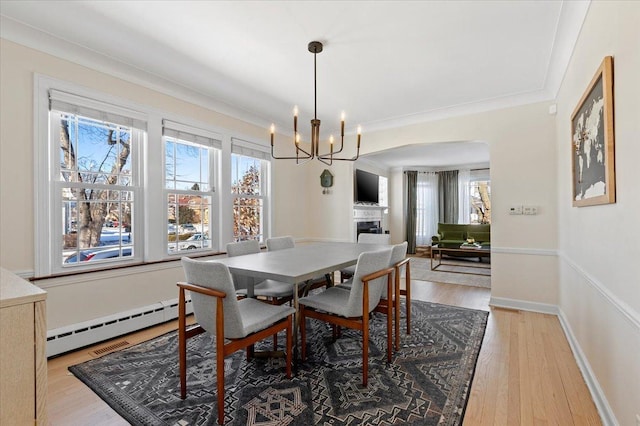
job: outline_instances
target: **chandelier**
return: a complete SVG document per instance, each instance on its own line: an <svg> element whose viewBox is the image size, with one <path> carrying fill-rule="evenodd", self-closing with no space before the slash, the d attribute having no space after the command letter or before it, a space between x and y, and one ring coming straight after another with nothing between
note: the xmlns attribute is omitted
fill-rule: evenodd
<svg viewBox="0 0 640 426"><path fill-rule="evenodd" d="M354 161L358 159L360 146L361 132L360 126L358 126L357 133L357 139L356 156L349 158L340 158L335 155L341 153L344 147L344 137L345 117L343 111L341 119L341 126L340 145L339 149L334 150L334 139L332 134L329 139L329 152L321 154L319 150L320 140L320 126L321 122L317 117L317 92L316 69L316 55L323 51L323 44L318 41L313 41L308 44L308 51L314 54L314 117L311 121L311 144L309 152L300 146L300 135L297 128L298 112L297 106L294 109L294 130L293 141L295 148L295 156L276 156L274 152L274 146L275 124L271 125L270 133L271 141L271 156L275 159L295 159L298 165L301 161L306 162L315 158L330 166L334 160L347 161Z"/></svg>

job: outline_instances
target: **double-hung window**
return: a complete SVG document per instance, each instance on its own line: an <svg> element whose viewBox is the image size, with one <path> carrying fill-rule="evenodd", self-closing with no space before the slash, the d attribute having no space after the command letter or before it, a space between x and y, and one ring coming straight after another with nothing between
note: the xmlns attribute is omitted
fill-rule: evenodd
<svg viewBox="0 0 640 426"><path fill-rule="evenodd" d="M253 240L264 241L268 234L269 220L268 216L269 190L268 180L269 172L269 154L264 147L241 140L233 138L232 143L231 166L231 185L233 217L233 235L234 241Z"/></svg>
<svg viewBox="0 0 640 426"><path fill-rule="evenodd" d="M48 238L51 248L48 258L44 260L45 270L61 272L72 268L92 268L108 262L129 261L141 258L142 248L136 237L136 226L141 213L141 182L139 164L142 143L146 132L146 121L142 114L102 102L55 90L49 90L49 189L45 204L50 208Z"/></svg>
<svg viewBox="0 0 640 426"><path fill-rule="evenodd" d="M217 202L215 196L215 172L221 146L221 137L208 131L168 120L164 120L163 129L165 152L165 197L167 204L167 249L169 254L190 250L217 250L218 232L216 225Z"/></svg>

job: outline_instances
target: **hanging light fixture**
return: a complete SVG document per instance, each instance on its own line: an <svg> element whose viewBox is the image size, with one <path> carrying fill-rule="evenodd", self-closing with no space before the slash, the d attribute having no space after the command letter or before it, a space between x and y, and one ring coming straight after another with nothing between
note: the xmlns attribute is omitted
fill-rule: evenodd
<svg viewBox="0 0 640 426"><path fill-rule="evenodd" d="M271 156L275 159L295 159L298 164L303 160L310 160L315 158L330 166L334 160L345 161L354 161L358 159L360 146L361 132L360 126L358 126L357 133L357 137L356 156L349 158L340 158L336 156L344 149L344 137L345 117L343 111L341 119L341 135L340 148L334 151L334 139L332 134L329 139L329 152L321 155L319 151L320 139L320 126L321 122L317 117L317 90L316 67L316 55L323 51L323 44L318 41L313 41L308 44L308 50L314 54L314 117L311 121L311 148L308 152L300 146L300 135L297 128L298 110L296 106L294 109L294 130L293 141L295 148L295 156L276 156L274 152L274 144L275 126L273 123L270 130L271 138Z"/></svg>

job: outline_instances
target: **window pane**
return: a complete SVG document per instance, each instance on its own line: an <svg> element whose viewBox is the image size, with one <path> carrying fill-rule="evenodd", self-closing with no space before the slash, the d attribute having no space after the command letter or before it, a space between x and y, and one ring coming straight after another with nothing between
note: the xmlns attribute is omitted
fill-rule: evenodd
<svg viewBox="0 0 640 426"><path fill-rule="evenodd" d="M209 169L210 153L209 149L190 143L178 140L167 139L165 146L166 176L166 188L179 190L210 191Z"/></svg>
<svg viewBox="0 0 640 426"><path fill-rule="evenodd" d="M232 186L231 191L235 194L257 195L261 195L261 160L255 158L234 154L231 157L232 165Z"/></svg>
<svg viewBox="0 0 640 426"><path fill-rule="evenodd" d="M491 224L491 194L490 181L472 181L470 184L470 219L470 224Z"/></svg>
<svg viewBox="0 0 640 426"><path fill-rule="evenodd" d="M168 206L168 221L167 228L168 252L173 253L177 251L196 249L196 248L207 249L211 248L211 241L209 225L210 210L212 203L212 196L189 195L170 193L167 200Z"/></svg>
<svg viewBox="0 0 640 426"><path fill-rule="evenodd" d="M263 238L263 226L262 222L263 212L263 203L261 199L251 198L235 198L233 208L234 230L234 241L240 241L254 239L261 241Z"/></svg>
<svg viewBox="0 0 640 426"><path fill-rule="evenodd" d="M130 129L117 125L89 119L75 115L61 114L59 130L61 171L60 180L71 182L80 182L92 184L121 185L130 185L131 173L131 133Z"/></svg>
<svg viewBox="0 0 640 426"><path fill-rule="evenodd" d="M63 242L62 253L62 261L64 265L113 260L132 255L133 238L131 220L134 205L133 192L102 189L73 188L65 187L62 191Z"/></svg>

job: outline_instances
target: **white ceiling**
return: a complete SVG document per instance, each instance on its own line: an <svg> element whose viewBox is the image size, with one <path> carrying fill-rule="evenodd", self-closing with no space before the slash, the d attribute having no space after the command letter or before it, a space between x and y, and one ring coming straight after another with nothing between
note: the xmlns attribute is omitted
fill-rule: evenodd
<svg viewBox="0 0 640 426"><path fill-rule="evenodd" d="M584 1L209 1L0 1L1 37L38 48L169 93L183 95L266 128L272 121L284 133L290 132L293 105L299 105L301 125L313 116L313 56L306 48L312 39L324 42L324 51L317 55L318 116L323 122L323 133L337 130L341 111L346 111L346 131L351 134L359 123L363 128L363 144L368 130L394 127L464 113L554 99L590 2ZM54 37L42 37L41 31Z"/></svg>

